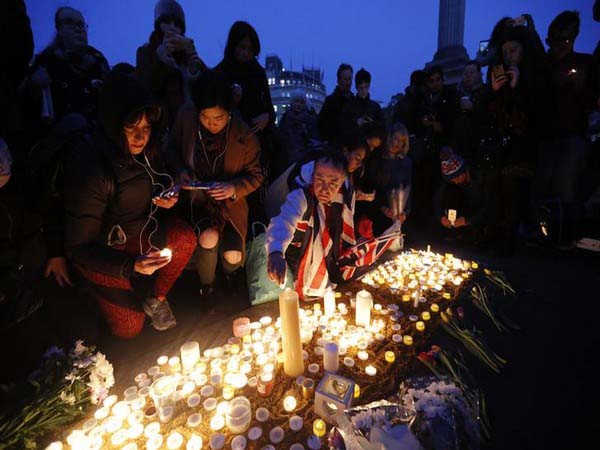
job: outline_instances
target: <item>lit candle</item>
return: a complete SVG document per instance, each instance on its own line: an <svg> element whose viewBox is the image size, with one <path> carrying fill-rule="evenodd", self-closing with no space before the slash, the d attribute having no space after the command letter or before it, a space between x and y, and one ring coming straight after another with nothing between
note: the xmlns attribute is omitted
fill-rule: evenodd
<svg viewBox="0 0 600 450"><path fill-rule="evenodd" d="M410 294L403 294L402 296L402 300L403 302L407 302L410 301Z"/></svg>
<svg viewBox="0 0 600 450"><path fill-rule="evenodd" d="M202 437L196 434L192 434L192 436L188 440L186 446L186 450L201 450L203 444L203 440Z"/></svg>
<svg viewBox="0 0 600 450"><path fill-rule="evenodd" d="M215 409L217 404L217 400L215 398L211 397L212 398L208 398L203 402L203 406L206 411L211 411Z"/></svg>
<svg viewBox="0 0 600 450"><path fill-rule="evenodd" d="M146 437L150 437L153 435L159 434L160 432L160 423L155 421L153 422L152 422L147 425L146 426L144 430L144 434Z"/></svg>
<svg viewBox="0 0 600 450"><path fill-rule="evenodd" d="M187 426L190 428L194 428L201 424L202 418L202 417L200 413L195 413L191 415L190 415L187 420Z"/></svg>
<svg viewBox="0 0 600 450"><path fill-rule="evenodd" d="M479 263L473 262L472 261L471 266L474 269L478 269L479 265L477 264Z"/></svg>
<svg viewBox="0 0 600 450"><path fill-rule="evenodd" d="M350 368L354 366L355 365L355 361L350 357L345 357L343 361L343 362L345 366Z"/></svg>
<svg viewBox="0 0 600 450"><path fill-rule="evenodd" d="M322 437L325 435L326 431L326 424L324 420L320 419L316 419L313 423L313 434L318 437Z"/></svg>
<svg viewBox="0 0 600 450"><path fill-rule="evenodd" d="M423 311L421 315L422 319L426 321L430 320L431 316L429 312L427 311Z"/></svg>
<svg viewBox="0 0 600 450"><path fill-rule="evenodd" d="M223 391L222 393L223 397L225 400L229 400L232 399L235 393L233 386L229 385L227 385L223 387Z"/></svg>
<svg viewBox="0 0 600 450"><path fill-rule="evenodd" d="M54 441L56 442L53 442L46 447L45 450L63 450L63 443L59 441Z"/></svg>
<svg viewBox="0 0 600 450"><path fill-rule="evenodd" d="M386 351L385 354L385 358L386 362L391 363L393 363L395 360L395 355L393 351Z"/></svg>
<svg viewBox="0 0 600 450"><path fill-rule="evenodd" d="M112 434L111 439L111 444L114 446L119 447L128 439L126 430L121 429Z"/></svg>
<svg viewBox="0 0 600 450"><path fill-rule="evenodd" d="M377 374L377 370L374 366L370 365L367 365L365 369L365 373L370 376L374 376Z"/></svg>
<svg viewBox="0 0 600 450"><path fill-rule="evenodd" d="M190 373L198 362L200 357L200 350L199 343L195 341L188 341L183 344L180 348L181 358L181 362L183 366L183 373Z"/></svg>
<svg viewBox="0 0 600 450"><path fill-rule="evenodd" d="M451 294L447 292L444 292L442 295L443 298L447 300L451 299Z"/></svg>
<svg viewBox="0 0 600 450"><path fill-rule="evenodd" d="M210 426L211 430L216 431L218 431L222 429L225 425L225 418L221 415L216 415L214 416L213 416L210 422Z"/></svg>
<svg viewBox="0 0 600 450"><path fill-rule="evenodd" d="M425 325L423 321L417 321L415 325L416 325L416 329L421 332L425 330Z"/></svg>
<svg viewBox="0 0 600 450"><path fill-rule="evenodd" d="M163 436L160 434L154 434L147 439L146 444L146 449L149 450L157 450L162 446L163 442Z"/></svg>
<svg viewBox="0 0 600 450"><path fill-rule="evenodd" d="M361 326L368 327L371 321L371 311L373 303L373 299L370 293L366 290L362 290L357 293L356 298L356 315L355 322L357 326Z"/></svg>
<svg viewBox="0 0 600 450"><path fill-rule="evenodd" d="M174 356L169 359L168 363L170 372L174 374L181 371L180 357Z"/></svg>
<svg viewBox="0 0 600 450"><path fill-rule="evenodd" d="M412 336L408 335L404 335L403 338L403 343L408 346L412 345L413 341L413 340Z"/></svg>
<svg viewBox="0 0 600 450"><path fill-rule="evenodd" d="M361 390L359 385L357 384L355 384L354 389L354 398L359 398L361 393Z"/></svg>
<svg viewBox="0 0 600 450"><path fill-rule="evenodd" d="M158 358L157 359L157 363L160 367L164 366L168 364L169 357L166 355L162 355Z"/></svg>
<svg viewBox="0 0 600 450"><path fill-rule="evenodd" d="M160 256L163 257L167 257L170 261L172 257L172 250L168 248L163 248L160 252Z"/></svg>
<svg viewBox="0 0 600 450"><path fill-rule="evenodd" d="M281 321L281 329L284 359L284 372L289 376L294 378L300 375L304 372L304 363L302 357L302 349L300 333L299 302L297 293L289 288L279 294L279 305Z"/></svg>
<svg viewBox="0 0 600 450"><path fill-rule="evenodd" d="M183 443L183 437L180 433L176 432L173 432L168 436L167 441L167 448L170 450L175 450L180 448Z"/></svg>
<svg viewBox="0 0 600 450"><path fill-rule="evenodd" d="M430 307L431 311L434 312L439 312L439 305L435 303L432 303Z"/></svg>
<svg viewBox="0 0 600 450"><path fill-rule="evenodd" d="M235 337L243 337L247 336L250 332L250 319L247 317L242 317L234 320L233 323L233 332Z"/></svg>
<svg viewBox="0 0 600 450"><path fill-rule="evenodd" d="M174 413L174 410L173 406L166 406L161 408L160 408L158 413L159 417L159 420L164 423L168 423L172 418Z"/></svg>
<svg viewBox="0 0 600 450"><path fill-rule="evenodd" d="M309 364L308 369L309 373L314 374L318 373L319 369L319 365L315 363L311 363L313 364Z"/></svg>
<svg viewBox="0 0 600 450"><path fill-rule="evenodd" d="M339 350L338 345L334 342L329 342L325 344L323 355L323 366L325 371L332 373L336 373L339 367Z"/></svg>
<svg viewBox="0 0 600 450"><path fill-rule="evenodd" d="M295 397L291 395L289 395L284 398L283 403L284 410L287 412L291 412L295 409L297 405L297 401Z"/></svg>
<svg viewBox="0 0 600 450"><path fill-rule="evenodd" d="M336 309L335 294L331 288L329 287L326 291L324 297L324 314L327 318L331 316L335 313Z"/></svg>

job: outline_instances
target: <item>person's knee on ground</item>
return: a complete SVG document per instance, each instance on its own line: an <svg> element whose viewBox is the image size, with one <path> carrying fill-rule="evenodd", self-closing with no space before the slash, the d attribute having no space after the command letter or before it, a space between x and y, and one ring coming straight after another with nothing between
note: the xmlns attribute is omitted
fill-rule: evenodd
<svg viewBox="0 0 600 450"><path fill-rule="evenodd" d="M133 338L140 334L143 329L145 318L144 312L134 310L114 304L107 300L99 298L98 302L100 309L102 315L106 321L112 334L120 338L127 339Z"/></svg>
<svg viewBox="0 0 600 450"><path fill-rule="evenodd" d="M236 270L241 266L243 256L241 251L235 250L231 250L223 252L223 262L222 260L223 271L227 274L233 273Z"/></svg>
<svg viewBox="0 0 600 450"><path fill-rule="evenodd" d="M198 239L198 245L203 249L207 250L211 250L215 248L218 244L219 240L219 235L218 231L212 228L203 231L199 234Z"/></svg>

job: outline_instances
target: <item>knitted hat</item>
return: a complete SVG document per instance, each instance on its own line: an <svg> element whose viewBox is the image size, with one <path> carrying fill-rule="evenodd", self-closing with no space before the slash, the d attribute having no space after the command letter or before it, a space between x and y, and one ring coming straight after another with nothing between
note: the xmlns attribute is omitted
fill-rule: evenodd
<svg viewBox="0 0 600 450"><path fill-rule="evenodd" d="M185 32L185 15L183 9L179 3L175 0L159 0L156 4L154 10L154 24L156 29L162 18L171 17L175 18L180 23L177 25L181 26L183 35Z"/></svg>
<svg viewBox="0 0 600 450"><path fill-rule="evenodd" d="M441 171L443 176L446 180L450 180L458 176L464 172L466 168L465 162L463 158L459 155L454 152L450 147L443 147L440 152L441 167Z"/></svg>

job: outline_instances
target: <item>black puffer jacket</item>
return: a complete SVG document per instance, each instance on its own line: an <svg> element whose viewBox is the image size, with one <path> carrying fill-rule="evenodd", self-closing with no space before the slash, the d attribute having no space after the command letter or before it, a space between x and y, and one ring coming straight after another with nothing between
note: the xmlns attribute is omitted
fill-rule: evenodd
<svg viewBox="0 0 600 450"><path fill-rule="evenodd" d="M66 214L66 247L69 256L77 266L116 277L128 278L132 273L136 257L110 245L116 241L126 241L125 247L132 249L132 243L139 243L145 224L149 222L149 216L152 205L153 185L160 182L166 188L170 187L168 177L159 176L154 172L164 172L162 165L154 158L145 158L144 153L134 158L124 147L122 128L127 115L150 103L149 96L136 80L129 76L113 73L104 87L99 106L99 127L94 133L85 137L73 153L67 167ZM143 251L148 251L148 239L142 239ZM160 239L157 235L151 242L155 245L160 245ZM149 230L153 230L154 222L150 219Z"/></svg>

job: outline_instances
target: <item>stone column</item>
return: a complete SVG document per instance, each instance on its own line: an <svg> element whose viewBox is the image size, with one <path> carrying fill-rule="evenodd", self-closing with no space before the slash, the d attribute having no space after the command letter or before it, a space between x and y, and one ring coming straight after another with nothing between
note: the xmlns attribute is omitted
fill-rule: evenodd
<svg viewBox="0 0 600 450"><path fill-rule="evenodd" d="M440 0L439 15L438 44L438 50L447 47L463 45L464 33L465 0Z"/></svg>

